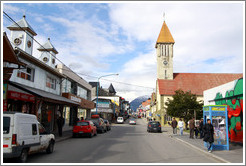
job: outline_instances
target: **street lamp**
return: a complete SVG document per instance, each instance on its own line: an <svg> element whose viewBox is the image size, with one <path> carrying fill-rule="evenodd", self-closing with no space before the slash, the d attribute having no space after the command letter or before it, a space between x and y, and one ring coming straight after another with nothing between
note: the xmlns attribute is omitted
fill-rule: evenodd
<svg viewBox="0 0 246 166"><path fill-rule="evenodd" d="M120 75L117 73L115 74L110 74L101 76L98 78L97 87L97 94L96 107L96 113L97 115L98 103L98 96L99 82L100 78L114 75Z"/></svg>

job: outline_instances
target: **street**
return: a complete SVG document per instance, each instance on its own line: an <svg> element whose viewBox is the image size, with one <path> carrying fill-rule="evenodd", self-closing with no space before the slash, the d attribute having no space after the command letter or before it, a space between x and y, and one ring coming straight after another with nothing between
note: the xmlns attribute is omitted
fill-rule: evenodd
<svg viewBox="0 0 246 166"><path fill-rule="evenodd" d="M145 120L141 119L137 119L137 125L129 125L128 120L123 124L116 124L112 126L112 130L92 138L71 138L61 142L56 143L54 152L52 154L40 153L28 156L28 163L213 163L218 161L208 157L202 153L195 150L177 141L172 139L165 134L165 132L161 133L147 133Z"/></svg>

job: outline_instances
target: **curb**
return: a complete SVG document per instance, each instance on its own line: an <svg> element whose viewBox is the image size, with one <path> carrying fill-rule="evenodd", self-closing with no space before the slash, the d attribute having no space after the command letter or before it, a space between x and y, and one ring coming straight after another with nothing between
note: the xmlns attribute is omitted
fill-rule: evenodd
<svg viewBox="0 0 246 166"><path fill-rule="evenodd" d="M70 136L68 137L60 138L55 141L56 143L59 142L66 140L70 138L72 138L72 136Z"/></svg>
<svg viewBox="0 0 246 166"><path fill-rule="evenodd" d="M179 141L184 143L189 146L206 154L207 155L216 159L222 162L227 163L232 163L222 158L210 153L203 150L187 142L182 140L183 139L176 138L171 136L171 138L173 138Z"/></svg>

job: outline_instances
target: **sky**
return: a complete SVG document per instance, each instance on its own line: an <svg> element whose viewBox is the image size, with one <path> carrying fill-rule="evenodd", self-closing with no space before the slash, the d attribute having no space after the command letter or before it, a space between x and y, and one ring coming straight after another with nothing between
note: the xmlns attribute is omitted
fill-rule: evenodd
<svg viewBox="0 0 246 166"><path fill-rule="evenodd" d="M118 94L130 101L139 96L148 95L155 91L157 71L156 53L155 44L162 26L164 19L175 41L174 48L173 67L174 73L243 73L244 65L245 41L244 2L174 2L119 2L111 3L103 2L72 3L68 2L56 3L42 3L40 1L27 3L3 3L2 10L16 21L20 20L25 13L26 19L38 35L34 37L39 43L44 44L49 36L52 43L58 52L57 58L87 81L97 81L97 78L104 75L118 73L118 76L114 75L106 77L100 79L100 83L103 88L108 88L111 82ZM10 32L6 27L13 23L3 16L2 23L3 29L10 38ZM33 56L39 58L40 52L36 49L40 46L34 42Z"/></svg>

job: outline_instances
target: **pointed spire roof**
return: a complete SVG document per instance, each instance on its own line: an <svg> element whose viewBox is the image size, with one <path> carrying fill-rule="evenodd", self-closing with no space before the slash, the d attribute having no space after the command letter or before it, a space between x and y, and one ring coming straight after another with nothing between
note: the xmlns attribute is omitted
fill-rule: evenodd
<svg viewBox="0 0 246 166"><path fill-rule="evenodd" d="M174 39L173 38L167 25L166 24L165 20L162 26L161 30L159 34L159 36L157 40L156 44L161 43L175 43Z"/></svg>
<svg viewBox="0 0 246 166"><path fill-rule="evenodd" d="M22 29L26 30L32 34L34 36L36 36L37 35L35 31L33 29L28 23L25 18L27 17L24 15L23 14L23 18L15 23L14 23L6 28L10 29L8 30L22 30Z"/></svg>
<svg viewBox="0 0 246 166"><path fill-rule="evenodd" d="M56 54L58 54L58 52L52 44L51 45L50 38L48 38L48 41L42 46L44 47L41 46L37 49L40 51L52 51Z"/></svg>
<svg viewBox="0 0 246 166"><path fill-rule="evenodd" d="M111 83L108 89L110 93L114 93L115 95L116 92L112 84L113 83Z"/></svg>

